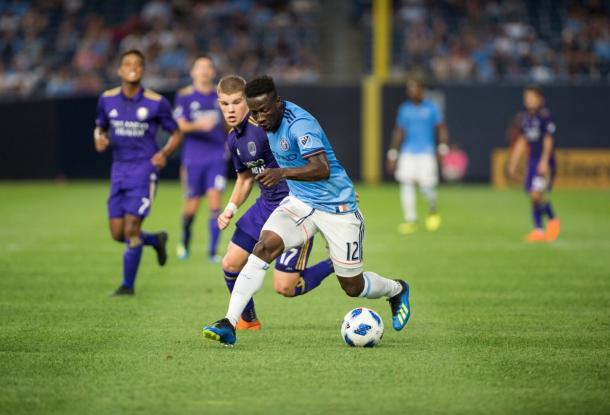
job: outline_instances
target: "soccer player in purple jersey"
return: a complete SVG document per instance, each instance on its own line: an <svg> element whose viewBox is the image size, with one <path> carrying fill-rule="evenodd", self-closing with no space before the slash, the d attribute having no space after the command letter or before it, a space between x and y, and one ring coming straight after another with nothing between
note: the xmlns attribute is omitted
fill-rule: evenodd
<svg viewBox="0 0 610 415"><path fill-rule="evenodd" d="M95 149L101 153L110 148L112 152L111 187L108 202L109 228L113 239L126 245L123 257L123 281L120 287L115 291L114 295L133 295L136 276L144 246L152 246L156 252L159 265L163 266L167 261L166 244L168 237L167 232L151 233L142 232L141 228L144 218L148 216L158 181L158 171L165 166L168 157L179 146L182 137L172 116L171 106L165 98L154 92L141 86L145 62L143 54L137 50L130 50L120 54L118 74L121 80L121 86L105 91L98 100L94 135ZM155 139L158 126L172 134L165 146L159 151Z"/></svg>
<svg viewBox="0 0 610 415"><path fill-rule="evenodd" d="M185 188L185 200L182 216L182 241L177 247L177 254L180 259L188 258L192 232L191 227L199 207L201 197L207 196L210 215L208 223L209 233L208 255L212 262L218 262L217 248L220 232L216 220L220 210L222 194L226 181L226 137L221 113L218 107L217 95L213 83L216 73L212 58L206 55L202 55L195 59L190 74L194 84L178 91L175 100L174 116L184 134L184 144L182 150L182 177Z"/></svg>
<svg viewBox="0 0 610 415"><path fill-rule="evenodd" d="M217 89L220 107L226 122L231 128L228 137L228 146L237 174L237 180L228 205L218 218L218 224L221 230L227 228L238 209L247 199L254 185L254 177L266 168L277 168L278 165L269 146L266 133L249 115L244 92L246 81L237 75L230 75L221 79ZM236 229L228 245L227 252L222 262L227 287L231 293L237 277L247 261L258 239L264 224L273 211L289 193L288 186L284 180L270 187L265 187L259 184L260 196L236 223ZM333 271L332 261L327 259L305 269L313 243L313 236L302 245L288 250L276 260L274 276L274 290L287 297L292 297L302 295L314 289ZM256 315L253 300L250 300L235 327L239 330L257 330L261 327Z"/></svg>
<svg viewBox="0 0 610 415"><path fill-rule="evenodd" d="M550 202L544 198L544 193L551 190L556 171L556 164L554 152L554 137L556 126L549 110L544 107L544 97L540 88L536 86L529 86L524 90L523 101L527 111L521 122L520 134L515 143L510 158L508 172L510 177L514 177L520 156L529 148L529 160L526 164L527 168L524 185L532 203L532 216L535 228L524 238L529 242L555 241L560 234L560 223L554 212ZM548 218L546 233L543 227L543 215Z"/></svg>

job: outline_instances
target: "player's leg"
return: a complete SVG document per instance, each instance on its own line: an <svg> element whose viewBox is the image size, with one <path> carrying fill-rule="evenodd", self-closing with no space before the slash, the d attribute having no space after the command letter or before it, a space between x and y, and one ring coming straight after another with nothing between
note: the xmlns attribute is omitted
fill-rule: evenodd
<svg viewBox="0 0 610 415"><path fill-rule="evenodd" d="M551 203L549 199L545 199L542 204L542 209L544 213L548 219L547 228L545 234L545 239L548 241L555 241L558 237L560 233L560 223L559 219L556 215ZM549 164L550 172L548 179L547 189L546 187L547 192L551 191L555 176L556 172L556 163L553 158Z"/></svg>
<svg viewBox="0 0 610 415"><path fill-rule="evenodd" d="M403 212L404 222L399 224L398 229L401 234L409 234L413 233L417 230L416 195L415 182L417 175L417 171L415 163L415 156L408 154L401 154L397 166L395 177L400 186L400 199Z"/></svg>
<svg viewBox="0 0 610 415"><path fill-rule="evenodd" d="M121 216L120 218L115 217L109 219L109 228L111 235L112 239L118 242L123 243L125 242L124 227L124 220Z"/></svg>
<svg viewBox="0 0 610 415"><path fill-rule="evenodd" d="M441 218L438 209L438 194L437 190L438 182L438 168L436 156L433 154L424 154L419 156L419 166L418 170L420 175L419 180L421 191L428 206L428 215L426 219L426 228L430 231L435 231L441 226Z"/></svg>
<svg viewBox="0 0 610 415"><path fill-rule="evenodd" d="M135 282L142 254L143 245L140 236L141 218L127 213L124 218L124 233L126 246L123 256L123 281L121 286L116 290L115 295L133 295Z"/></svg>
<svg viewBox="0 0 610 415"><path fill-rule="evenodd" d="M276 260L276 264L274 272L274 290L285 297L291 297L303 295L320 285L320 283L334 271L332 262L329 258L309 267L306 267L313 245L313 237L306 241L304 245L296 248L291 248L281 254Z"/></svg>
<svg viewBox="0 0 610 415"><path fill-rule="evenodd" d="M217 247L221 231L218 227L217 218L220 212L222 200L222 193L226 184L226 169L224 159L210 163L207 167L206 178L206 194L208 202L209 214L208 229L209 227L209 234L208 257L213 262L219 262L220 259L217 254Z"/></svg>
<svg viewBox="0 0 610 415"><path fill-rule="evenodd" d="M401 330L406 324L410 316L409 293L409 286L405 281L386 278L374 272L363 272L363 242L365 230L364 219L359 211L342 215L316 211L313 216L314 222L329 244L330 255L341 287L348 296L355 297L375 298L386 297L390 303L393 319L393 326L395 330Z"/></svg>
<svg viewBox="0 0 610 415"><path fill-rule="evenodd" d="M545 239L543 221L543 192L547 185L547 182L545 177L537 175L536 169L537 167L537 162L530 161L530 165L526 176L525 187L531 206L531 215L534 227L525 237L526 242L543 242Z"/></svg>
<svg viewBox="0 0 610 415"><path fill-rule="evenodd" d="M259 239L235 283L225 318L203 328L203 333L206 338L219 341L224 344L234 344L236 340L234 329L246 305L262 285L266 271L269 267L269 263L275 259L283 252L285 247L289 249L293 247L302 245L316 229L314 224L308 218L313 210L300 202L296 205L291 204L292 197L288 197L270 216L264 225Z"/></svg>
<svg viewBox="0 0 610 415"><path fill-rule="evenodd" d="M187 259L189 255L190 244L192 235L192 226L199 207L201 197L204 193L204 189L201 189L202 176L202 170L196 166L190 165L186 165L181 167L180 171L182 184L183 184L185 197L183 206L181 223L182 227L182 236L181 241L176 248L176 253L179 259Z"/></svg>

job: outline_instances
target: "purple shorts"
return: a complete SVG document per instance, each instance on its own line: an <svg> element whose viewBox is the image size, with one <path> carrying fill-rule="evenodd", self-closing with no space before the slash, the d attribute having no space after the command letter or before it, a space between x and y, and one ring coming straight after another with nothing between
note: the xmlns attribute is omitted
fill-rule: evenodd
<svg viewBox="0 0 610 415"><path fill-rule="evenodd" d="M151 173L148 184L135 184L137 183L126 184L120 181L112 181L111 184L110 194L107 202L109 218L121 218L128 214L143 218L149 215L151 205L156 193L158 182L158 177L156 173Z"/></svg>
<svg viewBox="0 0 610 415"><path fill-rule="evenodd" d="M263 226L266 221L277 205L278 204L271 204L260 197L244 214L236 223L236 228L231 241L251 254L259 238ZM276 259L275 268L280 271L287 272L298 272L305 269L313 244L313 237L308 240L301 247L289 249Z"/></svg>
<svg viewBox="0 0 610 415"><path fill-rule="evenodd" d="M224 190L226 183L226 162L222 157L217 160L213 160L200 164L187 164L183 166L184 180L187 186L186 193L187 198L192 198L201 197L205 195L209 189L215 189L220 191Z"/></svg>
<svg viewBox="0 0 610 415"><path fill-rule="evenodd" d="M535 192L543 192L551 190L556 174L556 162L553 157L549 162L549 174L546 176L541 176L537 174L537 167L540 159L530 159L528 166L524 185L524 189L526 193Z"/></svg>

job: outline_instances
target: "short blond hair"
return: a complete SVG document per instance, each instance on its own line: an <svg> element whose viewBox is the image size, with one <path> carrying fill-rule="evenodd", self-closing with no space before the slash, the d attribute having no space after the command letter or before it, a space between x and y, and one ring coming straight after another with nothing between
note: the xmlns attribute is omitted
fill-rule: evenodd
<svg viewBox="0 0 610 415"><path fill-rule="evenodd" d="M243 94L245 89L246 81L244 78L238 75L233 74L222 77L219 82L217 88L217 94L223 93L228 95L233 94L240 92Z"/></svg>

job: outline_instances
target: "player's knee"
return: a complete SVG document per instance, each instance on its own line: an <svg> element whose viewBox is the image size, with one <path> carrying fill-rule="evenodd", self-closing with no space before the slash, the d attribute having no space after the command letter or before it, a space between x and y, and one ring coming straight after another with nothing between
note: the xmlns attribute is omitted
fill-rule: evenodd
<svg viewBox="0 0 610 415"><path fill-rule="evenodd" d="M277 235L267 232L262 235L260 239L255 246L252 253L259 258L267 262L270 262L282 253L283 247L283 243L281 239Z"/></svg>
<svg viewBox="0 0 610 415"><path fill-rule="evenodd" d="M123 242L125 241L125 237L124 233L122 229L112 229L111 232L111 236L113 240L119 242Z"/></svg>
<svg viewBox="0 0 610 415"><path fill-rule="evenodd" d="M295 291L295 287L290 284L286 284L285 282L274 281L274 290L279 294L285 297L294 297Z"/></svg>
<svg viewBox="0 0 610 415"><path fill-rule="evenodd" d="M231 259L228 255L225 255L222 260L222 266L223 270L232 273L237 273L241 271L241 267L232 260Z"/></svg>
<svg viewBox="0 0 610 415"><path fill-rule="evenodd" d="M353 285L342 285L342 288L347 295L351 297L360 297L358 296L362 293L361 292L357 286Z"/></svg>

